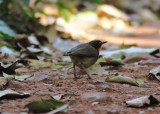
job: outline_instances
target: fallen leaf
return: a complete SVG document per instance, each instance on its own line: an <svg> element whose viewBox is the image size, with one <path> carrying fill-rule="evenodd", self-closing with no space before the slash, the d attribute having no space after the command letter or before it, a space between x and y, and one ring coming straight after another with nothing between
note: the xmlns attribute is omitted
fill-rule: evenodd
<svg viewBox="0 0 160 114"><path fill-rule="evenodd" d="M69 56L63 56L62 59L62 61L67 62L71 62L71 60Z"/></svg>
<svg viewBox="0 0 160 114"><path fill-rule="evenodd" d="M146 95L148 96L145 96L138 98L127 101L126 102L127 106L136 107L142 107L154 105L159 103L159 102L156 98L151 95Z"/></svg>
<svg viewBox="0 0 160 114"><path fill-rule="evenodd" d="M28 50L33 53L38 53L42 52L42 50L38 48L31 47L27 47Z"/></svg>
<svg viewBox="0 0 160 114"><path fill-rule="evenodd" d="M111 58L107 59L109 58L99 58L96 63L97 64L101 64L102 66L107 65L116 66L123 65L125 64L121 61L117 60L112 60Z"/></svg>
<svg viewBox="0 0 160 114"><path fill-rule="evenodd" d="M15 57L19 56L19 52L18 52L13 49L9 48L6 46L2 46L0 49L0 51L2 54L3 57L6 53L7 54L10 56L17 56Z"/></svg>
<svg viewBox="0 0 160 114"><path fill-rule="evenodd" d="M19 75L21 76L15 75L11 75L4 73L3 72L3 76L6 78L9 78L18 80L22 81L33 76L34 75Z"/></svg>
<svg viewBox="0 0 160 114"><path fill-rule="evenodd" d="M51 67L52 63L51 62L47 62L39 60L29 59L25 59L28 61L28 65L31 67L38 68L44 68Z"/></svg>
<svg viewBox="0 0 160 114"><path fill-rule="evenodd" d="M131 47L127 49L122 49L114 51L101 51L100 53L103 57L104 58L111 58L113 60L117 60L121 61L129 58L138 56L150 54L158 50L157 48L145 48L135 47Z"/></svg>
<svg viewBox="0 0 160 114"><path fill-rule="evenodd" d="M14 98L18 98L27 97L31 95L29 93L21 92L23 93L17 92L9 89L7 90L0 91L0 99L3 99L8 98L6 99Z"/></svg>
<svg viewBox="0 0 160 114"><path fill-rule="evenodd" d="M136 80L133 78L121 75L117 74L119 75L111 75L107 76L106 80L104 81L111 82L124 83L130 84L133 85L139 86L144 83L145 79L142 79Z"/></svg>
<svg viewBox="0 0 160 114"><path fill-rule="evenodd" d="M49 55L52 55L53 52L51 48L49 48L50 45L48 43L48 48L46 44L46 46L41 46L41 50L43 50L43 52Z"/></svg>
<svg viewBox="0 0 160 114"><path fill-rule="evenodd" d="M67 104L64 105L54 110L47 113L48 114L57 114L59 112L63 112L61 111L66 112L67 112L68 106Z"/></svg>
<svg viewBox="0 0 160 114"><path fill-rule="evenodd" d="M61 100L61 98L66 94L57 94L59 95L51 96L56 100Z"/></svg>
<svg viewBox="0 0 160 114"><path fill-rule="evenodd" d="M101 16L108 16L109 15L113 17L122 19L126 21L129 21L129 17L123 12L121 11L117 8L111 5L107 4L103 5L100 5L97 10L98 15Z"/></svg>
<svg viewBox="0 0 160 114"><path fill-rule="evenodd" d="M28 78L32 77L34 75L23 75L17 76L16 74L15 78L16 80L23 81Z"/></svg>
<svg viewBox="0 0 160 114"><path fill-rule="evenodd" d="M56 70L62 67L62 65L53 65L50 67L54 70Z"/></svg>
<svg viewBox="0 0 160 114"><path fill-rule="evenodd" d="M44 33L45 35L48 39L49 43L53 44L53 41L54 43L57 37L57 32L55 27L56 27L54 23L51 27L50 25L50 29L49 27L48 30Z"/></svg>
<svg viewBox="0 0 160 114"><path fill-rule="evenodd" d="M35 45L39 45L39 43L35 35L34 34L30 34L32 35L28 36L28 40L30 43L31 44Z"/></svg>
<svg viewBox="0 0 160 114"><path fill-rule="evenodd" d="M2 32L9 35L9 36L13 36L11 37L15 36L15 32L2 20L0 20L0 32Z"/></svg>
<svg viewBox="0 0 160 114"><path fill-rule="evenodd" d="M0 78L0 89L2 89L8 82L7 78L1 77Z"/></svg>
<svg viewBox="0 0 160 114"><path fill-rule="evenodd" d="M21 67L19 68L18 68L15 70L16 74L20 74L30 72L30 71L31 70L26 67Z"/></svg>
<svg viewBox="0 0 160 114"><path fill-rule="evenodd" d="M21 66L18 66L18 63L26 64L24 63L27 61L23 60L18 60L9 66L5 68L1 65L1 62L0 65L0 73L5 72L3 73L11 74L15 74L16 73L15 70L16 69Z"/></svg>
<svg viewBox="0 0 160 114"><path fill-rule="evenodd" d="M11 78L14 79L15 75L11 75L3 72L3 77L7 78Z"/></svg>
<svg viewBox="0 0 160 114"><path fill-rule="evenodd" d="M94 74L99 75L108 75L108 71L106 71L102 68L100 64L95 64L90 67L86 69L87 74L92 75Z"/></svg>
<svg viewBox="0 0 160 114"><path fill-rule="evenodd" d="M160 66L159 66L155 68L154 67L151 71L150 69L149 75L149 79L156 79L160 81Z"/></svg>
<svg viewBox="0 0 160 114"><path fill-rule="evenodd" d="M37 113L45 113L58 108L64 105L64 103L59 101L57 101L53 99L49 99L49 100L35 101L32 102L24 106L28 108L30 112Z"/></svg>

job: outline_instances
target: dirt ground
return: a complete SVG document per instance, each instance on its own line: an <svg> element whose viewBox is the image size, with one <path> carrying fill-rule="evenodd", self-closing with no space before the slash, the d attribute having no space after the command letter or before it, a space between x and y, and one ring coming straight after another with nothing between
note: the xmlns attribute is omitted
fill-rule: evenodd
<svg viewBox="0 0 160 114"><path fill-rule="evenodd" d="M69 107L67 113L72 114L78 113L83 114L127 114L125 113L134 114L158 114L160 111L160 104L158 105L142 108L132 108L126 106L125 101L128 100L146 95L154 94L160 101L160 85L159 81L155 80L151 80L147 79L144 84L139 87L128 84L124 84L109 82L105 82L106 76L102 75L92 75L92 79L88 79L86 74L77 69L78 73L82 78L75 80L73 78L73 69L68 70L70 71L63 72L60 70L54 71L49 68L46 69L39 69L35 72L31 72L34 76L24 81L12 80L9 83L4 89L10 89L15 90L21 92L27 92L31 93L30 97L18 99L4 99L0 100L0 113L15 113L26 112L26 109L24 109L25 104L35 100L40 100L49 99L56 95L61 94L65 94L62 99ZM103 68L111 73L117 73L126 75L138 79L147 77L149 72L151 69L160 65L160 58L156 58L148 55L146 56L142 56L138 58L139 62L136 65L131 62L124 65L118 67L108 66L103 66ZM137 57L132 60L137 60ZM63 67L68 67L67 65Z"/></svg>
<svg viewBox="0 0 160 114"><path fill-rule="evenodd" d="M144 114L142 113L148 114L150 113L155 114L160 112L160 105L153 106L144 108L135 108L127 107L124 101L128 100L146 95L154 94L160 100L160 94L159 90L160 86L159 82L155 80L146 80L144 84L140 87L134 86L127 84L122 84L109 82L105 82L106 76L100 75L93 75L91 79L87 79L87 75L86 75L79 70L79 75L82 74L80 79L74 80L73 77L73 69L66 72L56 71L52 71L49 69L41 69L36 72L33 72L34 76L24 81L11 80L9 84L5 89L10 89L18 91L23 91L27 92L32 93L30 97L26 98L18 99L9 99L11 100L5 99L0 101L0 111L3 113L19 113L25 111L24 105L34 100L38 100L47 99L52 98L50 97L61 93L66 94L63 99L65 99L65 103L69 105L68 113L78 113L85 114L83 113L94 114L105 114L103 113L114 114L135 113ZM126 64L122 66L117 67L109 66L104 66L104 68L112 73L118 73L126 75L130 77L133 77L137 79L141 78L145 78L150 70L154 67L158 66L160 63L160 59L149 56L143 56L141 60L138 65Z"/></svg>

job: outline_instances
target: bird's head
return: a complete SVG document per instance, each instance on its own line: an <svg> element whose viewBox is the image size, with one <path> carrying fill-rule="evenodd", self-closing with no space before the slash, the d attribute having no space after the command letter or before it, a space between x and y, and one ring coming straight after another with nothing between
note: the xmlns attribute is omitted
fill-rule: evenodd
<svg viewBox="0 0 160 114"><path fill-rule="evenodd" d="M101 42L103 41L98 40L95 40L91 41L87 44L89 44L93 47L97 49L99 52L101 49L103 44L107 43L107 41Z"/></svg>

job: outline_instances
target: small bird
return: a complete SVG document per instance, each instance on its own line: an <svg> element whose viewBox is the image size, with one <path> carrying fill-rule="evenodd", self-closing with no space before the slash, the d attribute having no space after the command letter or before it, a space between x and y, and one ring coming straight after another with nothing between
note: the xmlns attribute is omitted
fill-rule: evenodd
<svg viewBox="0 0 160 114"><path fill-rule="evenodd" d="M71 49L63 55L66 56L70 56L72 63L73 61L74 73L74 78L79 78L76 75L75 65L76 66L77 66L85 71L85 69L90 67L91 66L95 63L96 63L96 62L99 57L99 53L101 49L103 44L107 42L106 41L102 42L99 40L94 40L87 43L83 44L81 44ZM90 74L87 74L89 79L90 78L92 78L88 75Z"/></svg>

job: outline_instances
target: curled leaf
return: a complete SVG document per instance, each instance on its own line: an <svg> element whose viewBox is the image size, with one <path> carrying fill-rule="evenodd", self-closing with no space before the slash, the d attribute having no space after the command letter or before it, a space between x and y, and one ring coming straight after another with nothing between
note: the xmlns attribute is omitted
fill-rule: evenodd
<svg viewBox="0 0 160 114"><path fill-rule="evenodd" d="M96 63L98 64L99 63L102 65L108 65L115 66L124 65L124 63L122 61L118 60L113 60L110 58L99 58Z"/></svg>
<svg viewBox="0 0 160 114"><path fill-rule="evenodd" d="M135 47L131 47L127 49L123 49L112 51L101 51L101 55L105 58L112 58L112 60L122 60L127 59L133 57L144 55L151 54L154 52L157 52L158 49L156 48L145 48Z"/></svg>
<svg viewBox="0 0 160 114"><path fill-rule="evenodd" d="M32 102L24 106L28 108L30 112L39 113L45 113L58 108L64 105L64 103L59 101L57 101L53 99L49 99L49 100L35 101Z"/></svg>
<svg viewBox="0 0 160 114"><path fill-rule="evenodd" d="M151 71L150 69L149 75L149 79L156 79L160 81L160 74L159 76L160 72L160 66L159 66L155 68L154 67Z"/></svg>
<svg viewBox="0 0 160 114"><path fill-rule="evenodd" d="M95 74L100 75L108 75L108 71L104 70L101 66L102 65L96 64L95 64L90 67L86 69L87 74L91 75Z"/></svg>
<svg viewBox="0 0 160 114"><path fill-rule="evenodd" d="M105 81L110 82L123 83L131 84L132 85L139 86L144 83L145 79L142 79L136 80L133 78L121 75L111 75L107 76L107 77Z"/></svg>
<svg viewBox="0 0 160 114"><path fill-rule="evenodd" d="M46 62L41 60L27 59L26 60L28 61L28 65L31 67L40 68L46 68L51 66L53 64L50 62Z"/></svg>
<svg viewBox="0 0 160 114"><path fill-rule="evenodd" d="M4 73L3 72L3 76L6 78L9 78L18 80L22 81L33 76L34 75L19 75L21 76L15 75L11 75Z"/></svg>
<svg viewBox="0 0 160 114"><path fill-rule="evenodd" d="M6 90L0 91L0 99L8 98L9 99L14 98L18 98L27 97L31 94L23 92L22 93L18 92L8 89L9 90Z"/></svg>
<svg viewBox="0 0 160 114"><path fill-rule="evenodd" d="M153 105L160 103L159 102L156 98L151 95L146 95L148 96L145 96L138 98L127 101L126 102L127 106L136 107L141 107Z"/></svg>

